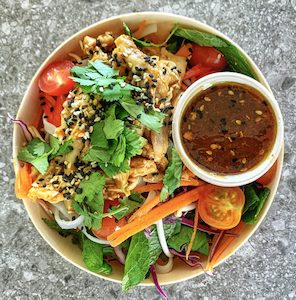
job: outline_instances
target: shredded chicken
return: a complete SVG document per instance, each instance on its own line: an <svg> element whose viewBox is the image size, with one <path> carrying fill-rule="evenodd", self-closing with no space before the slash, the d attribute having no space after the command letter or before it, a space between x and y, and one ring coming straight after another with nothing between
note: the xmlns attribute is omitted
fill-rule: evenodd
<svg viewBox="0 0 296 300"><path fill-rule="evenodd" d="M130 168L131 166L130 172L131 176L135 177L140 176L144 176L152 173L156 173L158 172L157 167L154 161L138 157L131 159Z"/></svg>
<svg viewBox="0 0 296 300"><path fill-rule="evenodd" d="M168 147L169 131L168 126L163 126L160 130L160 132L159 133L155 132L151 132L151 140L153 148L154 154L154 161L158 163L160 163L165 156L167 152Z"/></svg>
<svg viewBox="0 0 296 300"><path fill-rule="evenodd" d="M168 103L172 98L174 89L180 89L181 78L175 62L168 60L160 59L159 56L149 56L139 50L131 38L126 35L120 35L115 41L116 48L113 51L113 57L121 57L125 62L128 69L133 73L132 83L147 89L147 95L152 97L154 107L161 107L160 103L164 102Z"/></svg>

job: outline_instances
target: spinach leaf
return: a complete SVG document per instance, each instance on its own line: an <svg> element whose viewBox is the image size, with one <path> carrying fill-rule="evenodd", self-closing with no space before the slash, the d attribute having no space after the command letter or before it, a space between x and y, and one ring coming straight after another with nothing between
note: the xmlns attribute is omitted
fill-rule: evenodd
<svg viewBox="0 0 296 300"><path fill-rule="evenodd" d="M171 158L169 162L169 164L165 171L165 174L163 179L163 183L164 185L161 191L160 198L161 201L165 201L169 195L171 195L175 190L177 188L180 186L180 182L182 174L182 165L183 167L182 160L181 160L175 147L171 147Z"/></svg>
<svg viewBox="0 0 296 300"><path fill-rule="evenodd" d="M233 45L229 44L228 47L216 47L225 57L230 68L234 71L248 76L256 79L257 77L254 72L250 64L247 60L245 56L243 54L238 48Z"/></svg>
<svg viewBox="0 0 296 300"><path fill-rule="evenodd" d="M264 205L270 194L270 190L266 187L259 189L253 184L254 185L249 185L244 188L245 198L245 205L243 211L242 219L245 223L250 224L255 224L262 208Z"/></svg>
<svg viewBox="0 0 296 300"><path fill-rule="evenodd" d="M178 234L174 235L167 241L169 246L177 251L181 251L181 247L184 245L188 245L191 239L192 233L193 233L193 229L183 225L182 224L180 232ZM205 233L200 231L197 231L197 233L194 242L193 241L192 251L197 251L205 255L208 255L209 251L209 247L207 237Z"/></svg>
<svg viewBox="0 0 296 300"><path fill-rule="evenodd" d="M122 291L126 291L130 288L138 284L144 280L146 275L149 271L150 263L150 258L148 241L143 231L142 231L132 236L131 242L128 251L124 268L124 274L122 282Z"/></svg>

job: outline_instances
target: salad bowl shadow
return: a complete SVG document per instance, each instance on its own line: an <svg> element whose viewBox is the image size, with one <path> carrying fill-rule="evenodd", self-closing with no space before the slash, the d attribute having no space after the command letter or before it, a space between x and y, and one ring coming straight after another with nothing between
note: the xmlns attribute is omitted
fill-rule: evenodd
<svg viewBox="0 0 296 300"><path fill-rule="evenodd" d="M142 20L148 20L149 23L156 23L158 26L158 34L162 36L167 36L173 25L177 23L183 26L214 34L221 37L241 50L251 66L259 81L271 92L269 85L263 75L255 64L245 52L225 35L211 27L193 19L168 13L148 12L141 12L122 15L103 20L80 31L68 39L52 52L40 67L31 81L22 101L18 112L17 117L28 124L35 124L41 118L41 114L39 102L39 96L38 79L44 68L51 62L64 59L69 58L68 53L80 53L79 42L85 35L96 36L112 28L114 33L118 33L122 32L122 22L126 22L133 31ZM38 203L35 203L29 199L23 199L24 204L29 216L37 230L46 242L60 255L65 259L82 270L104 279L120 283L123 275L123 266L116 262L112 263L113 271L111 275L103 275L91 272L85 266L83 262L80 249L76 246L72 244L70 237L64 238L49 228L41 219L47 217L45 212ZM283 145L278 161L278 166L276 176L269 185L271 192L270 196L260 214L258 221L255 225L245 225L240 235L235 239L221 256L216 265L220 264L228 258L244 244L252 235L260 225L267 213L274 198L279 182L283 161ZM191 268L179 260L175 260L173 270L166 274L158 274L159 283L163 285L177 283L197 276L203 274L203 270L196 268ZM17 154L24 141L22 134L19 128L15 125L13 135L13 153L15 172L17 169ZM140 284L147 286L153 285L152 280L147 279Z"/></svg>

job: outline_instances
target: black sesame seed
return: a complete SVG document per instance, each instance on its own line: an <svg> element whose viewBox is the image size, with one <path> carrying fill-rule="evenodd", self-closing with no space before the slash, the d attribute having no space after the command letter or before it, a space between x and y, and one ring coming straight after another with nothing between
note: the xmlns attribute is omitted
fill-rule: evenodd
<svg viewBox="0 0 296 300"><path fill-rule="evenodd" d="M81 194L83 192L82 188L77 188L76 192L77 194Z"/></svg>

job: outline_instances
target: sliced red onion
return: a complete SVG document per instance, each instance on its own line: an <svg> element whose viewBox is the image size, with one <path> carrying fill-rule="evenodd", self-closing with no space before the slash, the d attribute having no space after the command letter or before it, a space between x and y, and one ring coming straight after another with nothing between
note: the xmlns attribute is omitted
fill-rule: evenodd
<svg viewBox="0 0 296 300"><path fill-rule="evenodd" d="M150 266L150 270L152 277L153 281L157 290L161 296L164 300L168 300L168 298L166 294L161 287L158 282L157 275L155 270L155 266L153 265Z"/></svg>
<svg viewBox="0 0 296 300"><path fill-rule="evenodd" d="M166 264L165 265L161 265L157 263L155 263L155 268L157 272L158 273L162 274L166 274L170 272L172 270L173 266L173 257L169 257L169 258Z"/></svg>
<svg viewBox="0 0 296 300"><path fill-rule="evenodd" d="M47 118L43 117L46 115L44 113L42 117L44 127L44 131L49 134L53 135L54 134L57 127L49 122L48 122Z"/></svg>
<svg viewBox="0 0 296 300"><path fill-rule="evenodd" d="M87 232L85 227L82 227L81 231L82 231L87 238L96 243L101 244L110 245L109 241L98 238L91 235Z"/></svg>
<svg viewBox="0 0 296 300"><path fill-rule="evenodd" d="M180 219L173 214L168 216L164 218L163 219L163 224L168 224L172 225L176 223L176 220Z"/></svg>
<svg viewBox="0 0 296 300"><path fill-rule="evenodd" d="M178 257L188 265L192 267L201 266L203 267L201 263L200 256L198 254L194 253L190 253L188 257L188 260L186 260L186 254L182 252L179 252L173 249L170 249L170 252L174 255Z"/></svg>
<svg viewBox="0 0 296 300"><path fill-rule="evenodd" d="M48 205L49 203L44 201L40 199L37 200L38 203L42 208L50 219L52 219L53 215L53 209L50 209L52 208Z"/></svg>
<svg viewBox="0 0 296 300"><path fill-rule="evenodd" d="M148 227L144 229L144 233L147 239L150 239L151 237L151 229L152 228Z"/></svg>
<svg viewBox="0 0 296 300"><path fill-rule="evenodd" d="M84 216L80 216L74 220L72 221L66 221L61 219L60 216L60 212L56 207L54 210L54 215L55 219L59 226L63 229L75 229L79 227L83 224L84 218Z"/></svg>
<svg viewBox="0 0 296 300"><path fill-rule="evenodd" d="M12 122L18 125L21 129L27 141L27 142L31 141L33 137L29 130L27 125L26 124L26 123L21 120L17 119L14 119L8 112L8 117L10 118Z"/></svg>
<svg viewBox="0 0 296 300"><path fill-rule="evenodd" d="M214 241L210 249L209 254L209 261L211 260L215 252L217 247L222 239L223 239L224 235L224 231L220 231L219 235L218 236Z"/></svg>
<svg viewBox="0 0 296 300"><path fill-rule="evenodd" d="M117 257L119 262L124 265L125 263L125 255L122 250L122 248L121 250L118 246L113 248L115 253Z"/></svg>
<svg viewBox="0 0 296 300"><path fill-rule="evenodd" d="M207 226L202 224L198 224L198 230L205 232L209 234L220 234L221 231L220 230L216 230L211 228ZM181 220L181 224L188 226L193 228L194 226L194 221L186 218L184 217L182 217ZM225 231L227 232L224 232L225 235L237 237L238 235L234 233L232 233Z"/></svg>
<svg viewBox="0 0 296 300"><path fill-rule="evenodd" d="M167 257L171 257L173 256L169 250L166 239L163 226L163 222L162 219L158 221L157 220L156 224L158 236L162 249L164 253Z"/></svg>

